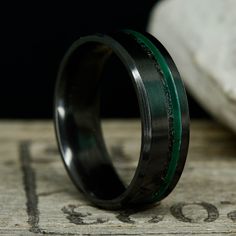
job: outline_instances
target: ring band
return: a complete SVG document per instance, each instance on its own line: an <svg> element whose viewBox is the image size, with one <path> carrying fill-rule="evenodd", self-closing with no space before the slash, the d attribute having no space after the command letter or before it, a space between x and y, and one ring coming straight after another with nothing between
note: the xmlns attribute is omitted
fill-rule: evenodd
<svg viewBox="0 0 236 236"><path fill-rule="evenodd" d="M59 149L66 168L75 185L96 205L108 209L114 209L127 208L146 205L161 201L174 189L182 173L188 151L189 137L189 118L187 98L184 87L177 69L173 61L167 51L157 39L147 33L141 33L129 30L125 30L107 35L99 34L83 37L76 41L67 52L62 62L59 70L55 92L55 128ZM129 185L125 187L112 164L104 142L99 115L100 87L101 74L108 59L112 54L116 55L124 65L132 81L136 92L139 105L142 129L141 146L139 161L134 176Z"/></svg>

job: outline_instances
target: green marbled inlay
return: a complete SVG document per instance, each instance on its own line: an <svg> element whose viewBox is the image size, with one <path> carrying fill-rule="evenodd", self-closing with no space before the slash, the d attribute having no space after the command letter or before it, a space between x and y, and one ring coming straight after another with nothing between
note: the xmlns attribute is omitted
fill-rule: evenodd
<svg viewBox="0 0 236 236"><path fill-rule="evenodd" d="M159 64L164 76L163 77L164 81L163 86L167 86L168 91L171 99L171 105L170 107L173 119L172 130L173 139L171 158L166 175L164 178L164 181L157 193L153 197L150 201L158 201L162 199L165 193L168 188L174 177L179 158L181 145L182 128L181 111L180 104L176 87L174 79L172 74L167 63L166 63L165 59L160 52L152 42L146 37L142 34L135 31L129 30L125 30L123 31L134 36L137 40L139 42L143 44L150 50L154 57L157 63Z"/></svg>

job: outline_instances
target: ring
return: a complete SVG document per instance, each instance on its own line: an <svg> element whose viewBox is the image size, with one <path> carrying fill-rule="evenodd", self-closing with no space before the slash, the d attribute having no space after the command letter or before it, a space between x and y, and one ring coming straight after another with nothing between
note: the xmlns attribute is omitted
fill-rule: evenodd
<svg viewBox="0 0 236 236"><path fill-rule="evenodd" d="M155 38L147 33L141 33L130 30L123 30L109 34L98 34L82 37L73 44L64 57L59 69L55 92L54 122L58 145L65 166L73 182L85 195L91 202L100 207L110 209L130 208L149 205L161 201L174 189L182 173L187 155L189 142L189 116L186 92L178 71L172 59L162 44ZM107 61L112 54L117 56L125 67L133 84L136 93L139 106L142 130L141 135L141 145L139 161L134 175L128 186L124 186L111 161L103 137L99 113L100 97L102 73Z"/></svg>

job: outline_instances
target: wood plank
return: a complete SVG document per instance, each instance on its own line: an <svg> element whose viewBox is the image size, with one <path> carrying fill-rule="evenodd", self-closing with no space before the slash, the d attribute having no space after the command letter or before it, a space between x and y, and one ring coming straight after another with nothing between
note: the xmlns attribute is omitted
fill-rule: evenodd
<svg viewBox="0 0 236 236"><path fill-rule="evenodd" d="M83 197L73 185L67 175L57 150L52 122L26 122L22 121L14 122L0 122L0 177L1 181L0 188L0 235L99 235L174 235L189 235L193 234L202 235L212 234L217 235L236 235L236 136L232 133L215 122L203 121L193 121L192 123L190 147L187 164L179 184L172 194L159 205L151 208L137 211L105 211L95 207ZM140 123L133 120L106 121L103 125L109 151L120 173L126 181L130 179L137 164L140 144Z"/></svg>

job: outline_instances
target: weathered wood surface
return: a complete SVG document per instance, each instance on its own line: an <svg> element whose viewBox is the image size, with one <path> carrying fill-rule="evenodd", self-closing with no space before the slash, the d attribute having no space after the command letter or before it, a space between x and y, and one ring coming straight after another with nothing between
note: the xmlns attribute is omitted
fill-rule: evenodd
<svg viewBox="0 0 236 236"><path fill-rule="evenodd" d="M187 164L181 180L173 193L159 205L142 211L104 211L93 206L75 189L65 171L56 147L52 123L48 122L0 122L0 235L7 235L131 235L206 235L210 234L219 235L236 235L236 136L213 122L192 122L192 127L190 149ZM137 121L111 121L104 124L104 128L108 139L107 143L118 168L125 178L129 178L130 174L135 167L139 150L140 135Z"/></svg>

